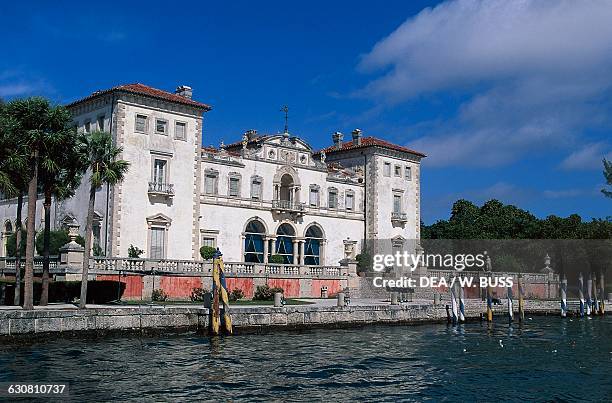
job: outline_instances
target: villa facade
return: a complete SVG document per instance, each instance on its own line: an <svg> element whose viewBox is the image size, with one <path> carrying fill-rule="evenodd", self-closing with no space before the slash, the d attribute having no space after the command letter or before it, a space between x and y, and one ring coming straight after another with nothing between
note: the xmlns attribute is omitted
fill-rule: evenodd
<svg viewBox="0 0 612 403"><path fill-rule="evenodd" d="M202 245L220 247L227 261L267 263L271 255L280 255L285 264L318 265L335 265L346 256L345 249L360 253L364 239L390 239L397 246L420 237L420 164L423 154L376 138L363 136L356 128L346 140L339 131L332 135L333 144L316 152L304 139L290 133L258 134L254 129L237 136L237 142L216 148L202 147L204 118L212 107L193 99L191 87L181 86L173 94L140 84L130 84L96 92L67 106L73 114L77 130L85 132L103 130L111 133L117 145L123 148L121 158L130 162L130 168L123 182L113 187L99 189L96 200L93 241L105 256L127 256L130 245L144 249L143 257L157 259L200 259L199 249ZM89 183L87 175L74 198L52 204L52 220L55 229L75 221L84 232ZM14 230L16 199L0 200L0 219L2 223L2 256L6 253L6 240ZM38 201L37 228L42 228L42 199Z"/></svg>

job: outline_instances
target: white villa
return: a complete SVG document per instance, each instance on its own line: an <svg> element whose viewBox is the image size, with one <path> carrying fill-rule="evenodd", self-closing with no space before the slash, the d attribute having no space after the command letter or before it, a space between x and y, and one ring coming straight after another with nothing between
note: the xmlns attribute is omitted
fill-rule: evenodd
<svg viewBox="0 0 612 403"><path fill-rule="evenodd" d="M121 158L131 162L125 181L113 187L100 189L97 195L93 240L108 257L126 257L130 244L143 249L145 258L200 259L199 248L204 245L219 247L227 261L268 262L270 255L281 255L286 264L317 265L335 265L344 258L347 245L359 253L364 239L391 239L397 246L420 237L420 164L423 154L373 137L364 137L358 128L346 140L340 132L333 133L333 145L315 152L304 139L287 132L276 134L259 134L254 130L247 131L238 142L216 148L202 147L203 117L212 107L193 100L191 87L179 86L174 94L140 84L129 84L94 93L67 106L74 116L74 122L79 131L108 130L123 151ZM75 197L52 205L52 219L56 228L76 221L84 232L89 183L86 176ZM16 214L16 199L2 199L0 203L1 242L0 256L6 255L6 240L13 231ZM37 227L42 229L42 197L38 202Z"/></svg>

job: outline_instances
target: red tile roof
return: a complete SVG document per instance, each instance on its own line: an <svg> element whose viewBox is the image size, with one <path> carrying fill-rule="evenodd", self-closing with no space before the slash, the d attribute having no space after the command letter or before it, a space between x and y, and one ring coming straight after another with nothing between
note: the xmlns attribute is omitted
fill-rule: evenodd
<svg viewBox="0 0 612 403"><path fill-rule="evenodd" d="M212 109L212 107L208 105L185 97L180 95L161 90L138 83L131 84L128 84L116 86L106 90L97 91L88 96L73 102L67 105L69 107L81 102L94 98L98 96L110 93L114 91L121 91L141 95L147 96L167 101L191 106L203 109L207 111Z"/></svg>
<svg viewBox="0 0 612 403"><path fill-rule="evenodd" d="M316 154L320 154L323 150L327 154L337 152L368 147L372 146L376 146L393 150L412 154L417 155L421 157L426 157L426 155L420 152L410 149L406 147L400 146L378 138L374 137L363 137L359 145L355 144L350 140L343 143L339 150L335 145L330 146L316 152Z"/></svg>

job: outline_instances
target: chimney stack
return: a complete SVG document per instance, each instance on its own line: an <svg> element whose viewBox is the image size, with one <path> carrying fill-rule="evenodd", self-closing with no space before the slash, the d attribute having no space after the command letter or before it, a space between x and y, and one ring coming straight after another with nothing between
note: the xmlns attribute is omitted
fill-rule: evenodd
<svg viewBox="0 0 612 403"><path fill-rule="evenodd" d="M182 96L189 99L192 99L192 88L188 86L184 85L180 85L182 86L177 87L175 91L175 94Z"/></svg>
<svg viewBox="0 0 612 403"><path fill-rule="evenodd" d="M341 132L337 131L334 134L333 132L332 139L334 144L337 149L341 149L342 148L343 140L343 135Z"/></svg>
<svg viewBox="0 0 612 403"><path fill-rule="evenodd" d="M362 137L361 133L361 129L357 128L352 131L352 141L354 145L361 145L361 141Z"/></svg>

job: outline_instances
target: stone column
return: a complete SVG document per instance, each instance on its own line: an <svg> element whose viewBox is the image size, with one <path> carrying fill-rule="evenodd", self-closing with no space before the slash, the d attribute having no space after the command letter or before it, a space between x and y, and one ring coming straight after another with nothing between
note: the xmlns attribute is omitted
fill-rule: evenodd
<svg viewBox="0 0 612 403"><path fill-rule="evenodd" d="M321 265L325 265L325 261L326 255L325 256L326 248L326 240L322 240L320 243L319 258L319 264Z"/></svg>
<svg viewBox="0 0 612 403"><path fill-rule="evenodd" d="M269 253L270 255L274 255L275 253L275 245L276 237L274 236L270 236L272 237L269 237L270 246L269 247Z"/></svg>
<svg viewBox="0 0 612 403"><path fill-rule="evenodd" d="M299 245L299 263L300 265L304 265L305 263L305 241L304 239L300 239L299 241L298 239Z"/></svg>
<svg viewBox="0 0 612 403"><path fill-rule="evenodd" d="M241 261L244 261L245 259L245 239L246 237L243 232L240 237L241 241Z"/></svg>
<svg viewBox="0 0 612 403"><path fill-rule="evenodd" d="M299 261L298 260L299 256L298 255L299 251L298 240L295 238L292 239L293 249L293 264L298 264Z"/></svg>
<svg viewBox="0 0 612 403"><path fill-rule="evenodd" d="M263 237L263 251L264 255L263 259L263 263L266 264L268 263L269 246L269 242L268 237Z"/></svg>

